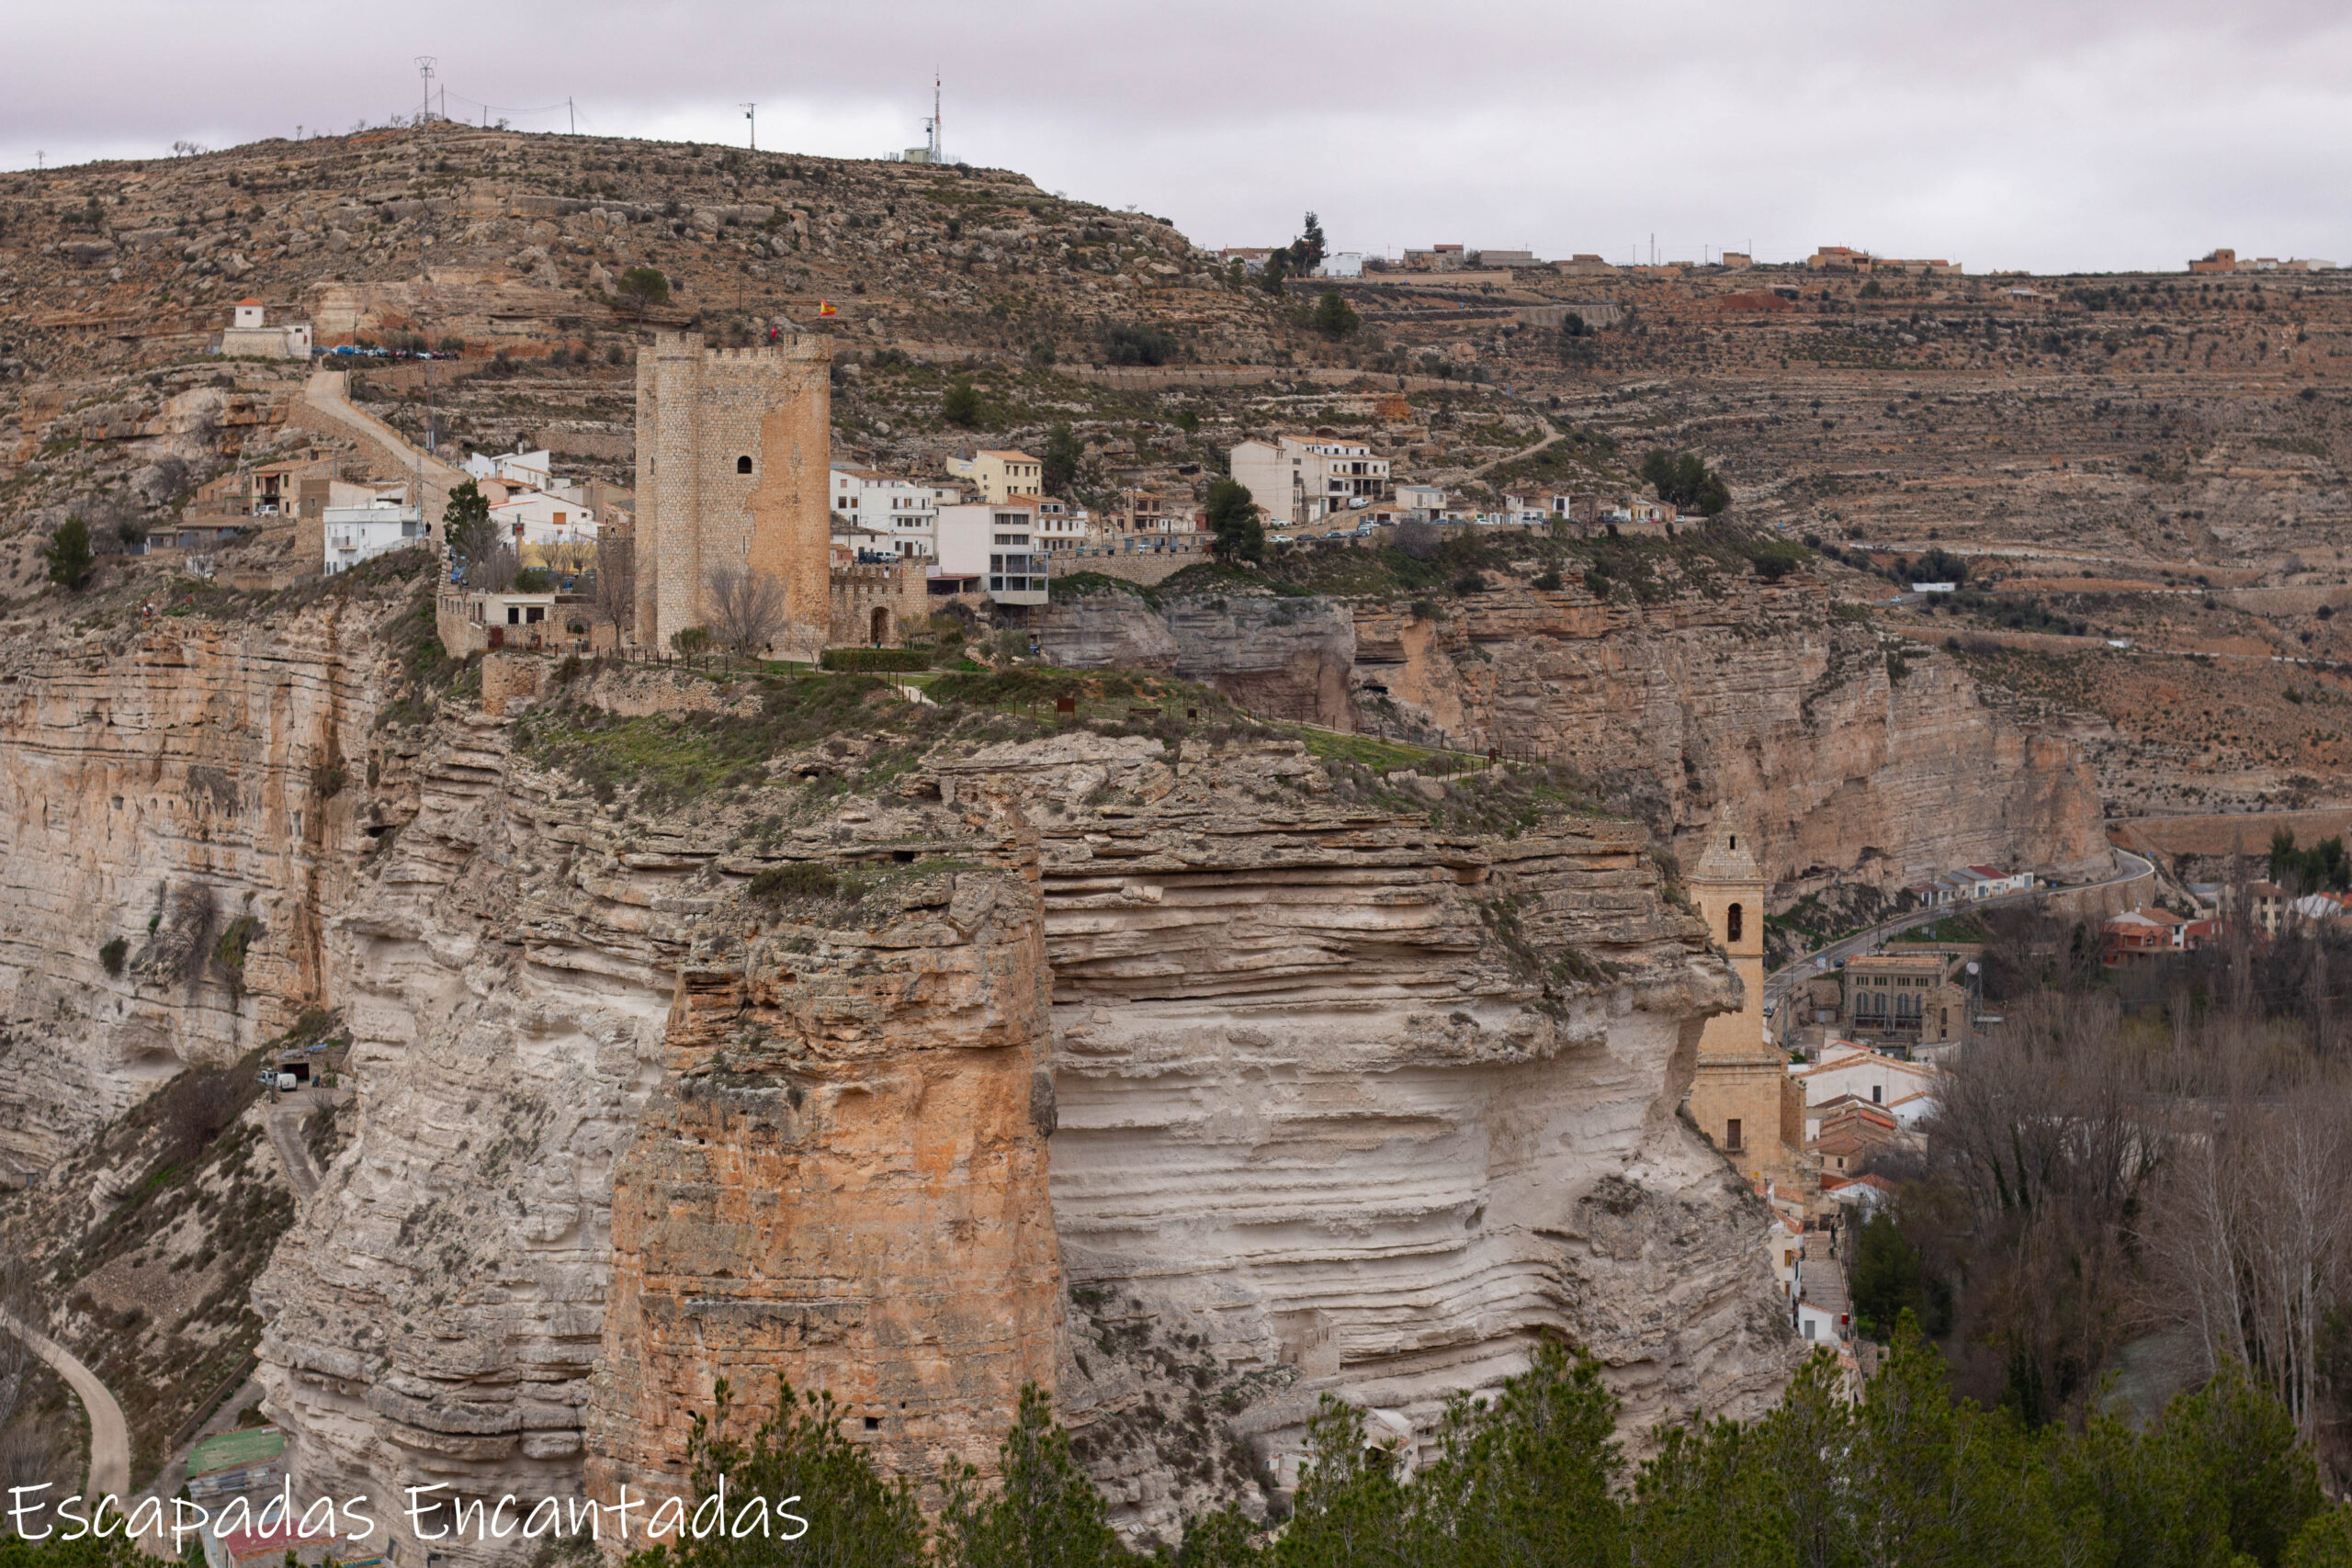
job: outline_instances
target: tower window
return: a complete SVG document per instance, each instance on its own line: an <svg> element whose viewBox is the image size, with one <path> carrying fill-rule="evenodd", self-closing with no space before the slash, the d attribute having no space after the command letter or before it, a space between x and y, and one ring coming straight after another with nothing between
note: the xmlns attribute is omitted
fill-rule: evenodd
<svg viewBox="0 0 2352 1568"><path fill-rule="evenodd" d="M1744 929L1744 911L1741 904L1734 903L1728 907L1726 917L1726 943L1736 943L1742 940Z"/></svg>
<svg viewBox="0 0 2352 1568"><path fill-rule="evenodd" d="M1743 1152L1743 1128L1741 1119L1734 1118L1726 1120L1724 1147L1726 1152Z"/></svg>
<svg viewBox="0 0 2352 1568"><path fill-rule="evenodd" d="M736 472L740 475L750 475L753 470L752 458L747 455L739 457L736 463Z"/></svg>

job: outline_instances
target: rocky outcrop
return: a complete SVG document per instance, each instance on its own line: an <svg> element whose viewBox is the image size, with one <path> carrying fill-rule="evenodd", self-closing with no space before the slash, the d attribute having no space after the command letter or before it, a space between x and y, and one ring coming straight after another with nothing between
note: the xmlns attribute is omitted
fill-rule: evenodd
<svg viewBox="0 0 2352 1568"><path fill-rule="evenodd" d="M1215 685L1256 712L1553 758L1619 787L1679 845L1702 839L1720 802L1736 800L1785 897L1839 878L1871 882L1891 892L1960 864L1992 862L2073 876L2109 866L2094 771L2064 732L2029 728L1987 704L1958 663L1916 645L1899 652L1867 626L1837 617L1821 583L1797 577L1775 585L1751 581L1650 602L1599 598L1577 583L1548 592L1506 582L1483 594L1444 599L1439 615L1392 599L1176 598L1157 611L1131 593L1103 592L1053 606L1041 640L1049 660L1095 669L1167 642L1175 654L1153 666ZM1329 684L1344 658L1347 701Z"/></svg>
<svg viewBox="0 0 2352 1568"><path fill-rule="evenodd" d="M854 836L937 865L957 852L967 869L918 871L866 890L858 898L869 924L848 925L823 896L770 926L756 902L737 931L707 920L679 977L663 1078L615 1179L612 1284L591 1422L590 1488L600 1495L683 1477L690 1416L709 1407L717 1380L728 1379L746 1419L775 1410L780 1377L795 1388L828 1391L887 1470L928 1478L964 1460L993 1472L997 1443L1024 1383L1052 1384L1059 1283L1046 1176L1052 1087L1042 1072L1048 987L1033 886L1035 850L1015 816L997 842L938 842L938 823L906 811L858 823Z"/></svg>
<svg viewBox="0 0 2352 1568"><path fill-rule="evenodd" d="M1064 786L1031 776L1025 789L1044 801L1043 890L1055 985L1054 1214L1070 1287L1107 1327L1069 1351L1063 1404L1081 1433L1118 1432L1087 1446L1125 1525L1160 1534L1218 1497L1208 1465L1185 1463L1183 1422L1136 1419L1155 1397L1138 1328L1224 1377L1222 1402L1263 1473L1295 1483L1306 1419L1325 1393L1378 1408L1426 1440L1446 1395L1516 1372L1541 1337L1560 1335L1602 1358L1636 1433L1672 1412L1754 1412L1777 1393L1793 1343L1760 1269L1761 1208L1676 1114L1704 1014L1734 1003L1732 981L1695 920L1661 898L1643 829L1619 821L1557 818L1516 838L1434 830L1428 816L1341 799L1295 742L1167 765L1150 741L1128 740L1126 755L1085 758Z"/></svg>
<svg viewBox="0 0 2352 1568"><path fill-rule="evenodd" d="M774 756L765 788L644 810L598 796L516 750L536 712L518 686L503 718L447 707L417 727L377 723L373 649L337 660L338 638L398 605L325 604L236 631L192 621L97 661L21 669L0 757L9 784L9 875L29 891L84 863L119 911L129 867L158 919L130 950L125 989L176 974L157 1073L255 1039L263 1009L340 1008L356 1129L255 1287L266 1409L292 1430L298 1489L390 1498L413 1483L534 1495L675 1478L686 1427L722 1376L752 1412L786 1379L834 1392L889 1466L927 1477L954 1459L987 1462L1022 1382L1052 1385L1132 1530L1286 1477L1305 1416L1322 1392L1374 1403L1423 1434L1444 1394L1501 1377L1550 1333L1595 1348L1642 1420L1691 1404L1744 1410L1776 1388L1792 1350L1762 1269L1753 1202L1674 1115L1700 1018L1729 1002L1727 974L1690 919L1662 898L1638 828L1511 810L1514 836L1445 826L1445 793L1335 781L1296 741L1068 735L986 745L948 738L876 772L884 794L841 792L841 730ZM1154 1419L1169 1372L1136 1348L1135 1323L1181 1343L1221 1393L1201 1419L1224 1455L1213 1468L1170 1448ZM712 711L674 677L602 673L568 696L638 724L758 722L741 689ZM65 976L103 932L58 901L6 928L22 975ZM1329 606L1268 599L1200 616L1309 649L1345 645ZM256 921L240 996L195 963L247 908ZM71 1128L53 1072L21 1084L26 1126ZM120 1099L139 1086L123 1055L90 1065L86 1081ZM135 802L170 832L111 837L99 821Z"/></svg>
<svg viewBox="0 0 2352 1568"><path fill-rule="evenodd" d="M1353 728L1348 682L1355 653L1356 626L1345 607L1330 600L1249 593L1184 595L1168 600L1157 612L1136 596L1111 591L1054 604L1045 617L1039 641L1047 660L1069 668L1138 668L1165 671L1212 685L1251 711L1265 716L1304 720L1339 728Z"/></svg>
<svg viewBox="0 0 2352 1568"><path fill-rule="evenodd" d="M62 650L20 649L0 671L0 1176L21 1180L49 1165L146 1090L188 1064L225 1062L277 1031L324 992L321 919L345 897L373 659L366 635L381 606L341 601L262 625L165 617L142 633L91 637Z"/></svg>
<svg viewBox="0 0 2352 1568"><path fill-rule="evenodd" d="M2063 736L2024 729L1988 707L1957 663L1923 648L1888 649L1870 627L1836 618L1821 585L1796 578L1778 586L1747 582L1715 596L1687 595L1655 604L1598 602L1579 586L1551 592L1515 587L1456 602L1438 622L1384 601L1358 605L1359 681L1379 708L1433 722L1476 745L1532 750L1657 795L1679 843L1700 836L1721 802L1735 802L1770 876L1784 886L1802 878L1859 874L1894 889L1973 862L2030 866L2047 874L2077 874L2110 864L2092 769Z"/></svg>
<svg viewBox="0 0 2352 1568"><path fill-rule="evenodd" d="M356 898L330 925L335 992L350 1028L361 1127L254 1292L269 1325L261 1351L267 1409L295 1433L300 1485L395 1498L403 1485L443 1483L492 1493L577 1490L589 1374L599 1352L611 1261L611 1176L660 1077L662 1031L684 945L662 913L681 877L658 858L634 867L607 845L594 805L510 786L505 726L478 722L438 725L431 746L386 768L390 845L363 871Z"/></svg>

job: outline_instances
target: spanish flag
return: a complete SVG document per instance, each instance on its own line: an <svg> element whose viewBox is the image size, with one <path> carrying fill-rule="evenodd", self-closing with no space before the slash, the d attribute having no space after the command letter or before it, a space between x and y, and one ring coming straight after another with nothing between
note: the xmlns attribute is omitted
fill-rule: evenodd
<svg viewBox="0 0 2352 1568"><path fill-rule="evenodd" d="M838 314L837 308L820 299L818 312L819 317L832 316Z"/></svg>

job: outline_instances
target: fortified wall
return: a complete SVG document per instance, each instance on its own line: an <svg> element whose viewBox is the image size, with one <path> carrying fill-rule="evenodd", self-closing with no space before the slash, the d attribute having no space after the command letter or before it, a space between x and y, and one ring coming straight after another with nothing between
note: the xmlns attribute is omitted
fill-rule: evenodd
<svg viewBox="0 0 2352 1568"><path fill-rule="evenodd" d="M711 573L729 567L772 578L783 587L785 625L775 649L810 657L827 642L831 623L829 494L831 348L820 336L796 333L777 344L744 349L707 349L698 333L662 329L639 355L637 423L638 642L664 649L675 632L709 622Z"/></svg>

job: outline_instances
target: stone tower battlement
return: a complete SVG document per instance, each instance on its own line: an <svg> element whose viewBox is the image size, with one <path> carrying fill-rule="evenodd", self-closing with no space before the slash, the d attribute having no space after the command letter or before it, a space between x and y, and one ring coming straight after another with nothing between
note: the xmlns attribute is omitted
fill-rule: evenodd
<svg viewBox="0 0 2352 1568"><path fill-rule="evenodd" d="M665 648L675 632L707 623L709 576L718 568L733 567L773 578L783 587L786 625L776 649L809 658L826 643L831 618L829 496L831 344L820 336L795 333L777 344L737 349L708 349L696 333L662 330L639 354L637 400L637 638L644 647Z"/></svg>

